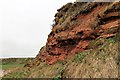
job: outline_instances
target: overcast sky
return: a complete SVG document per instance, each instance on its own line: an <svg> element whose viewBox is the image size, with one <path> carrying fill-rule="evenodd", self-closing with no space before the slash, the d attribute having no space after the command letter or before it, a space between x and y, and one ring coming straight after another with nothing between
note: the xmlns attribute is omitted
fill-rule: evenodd
<svg viewBox="0 0 120 80"><path fill-rule="evenodd" d="M48 34L50 33L51 29L51 25L54 18L54 16L58 8L60 8L60 7L68 2L72 2L76 0L0 0L0 57L35 57L38 53L39 49L43 46L44 46L47 40Z"/></svg>

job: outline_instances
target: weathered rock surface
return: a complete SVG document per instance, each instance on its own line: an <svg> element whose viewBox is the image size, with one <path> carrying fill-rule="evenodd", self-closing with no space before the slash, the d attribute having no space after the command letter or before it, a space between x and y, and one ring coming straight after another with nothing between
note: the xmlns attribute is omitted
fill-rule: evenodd
<svg viewBox="0 0 120 80"><path fill-rule="evenodd" d="M61 8L57 10L59 12L55 14L55 24L53 24L53 27L51 32L48 36L48 39L46 45L42 48L37 56L37 58L48 63L48 64L52 64L60 60L64 60L64 58L70 55L78 53L88 49L88 46L91 41L100 38L108 38L116 35L118 28L120 28L120 26L118 23L120 20L120 16L118 12L120 11L120 6L119 8L120 3L118 2L112 2L114 3L107 2L109 3L101 2L80 2L77 2L73 3L69 3L65 5Z"/></svg>
<svg viewBox="0 0 120 80"><path fill-rule="evenodd" d="M35 59L29 61L22 69L11 72L11 73L4 76L6 78L49 78L61 79L68 78L72 78L70 79L77 78L116 78L120 77L119 73L120 71L119 67L120 65L120 58L119 52L120 54L120 46L119 48L120 42L120 23L119 25L120 19L120 14L119 16L120 9L119 4L120 6L120 2L110 2L106 3L102 2L97 2L95 3L91 2L89 3L85 2L79 3L81 2L77 2L73 3L69 3L63 6L62 8L58 9L58 13L56 13L55 18L55 24L53 24L52 32L48 35L48 39L46 45L42 48L41 49Z"/></svg>

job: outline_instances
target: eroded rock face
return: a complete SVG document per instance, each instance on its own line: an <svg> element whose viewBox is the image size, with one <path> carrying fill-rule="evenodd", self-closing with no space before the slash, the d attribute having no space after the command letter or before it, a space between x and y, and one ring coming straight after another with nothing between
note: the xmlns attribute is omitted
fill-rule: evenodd
<svg viewBox="0 0 120 80"><path fill-rule="evenodd" d="M46 45L40 50L38 55L35 57L38 58L40 60L47 62L48 64L52 64L55 63L60 60L64 60L66 56L73 55L79 52L90 49L91 48L88 48L89 43L94 40L100 38L108 38L116 35L117 33L118 28L120 28L120 26L118 22L120 21L120 17L119 13L120 9L119 4L120 6L120 2L116 2L110 3L111 2L106 3L102 2L88 2L90 3L84 2L77 2L73 3L69 3L65 5L61 8L57 10L59 12L55 14L55 24L54 24L51 32L48 36L48 39Z"/></svg>

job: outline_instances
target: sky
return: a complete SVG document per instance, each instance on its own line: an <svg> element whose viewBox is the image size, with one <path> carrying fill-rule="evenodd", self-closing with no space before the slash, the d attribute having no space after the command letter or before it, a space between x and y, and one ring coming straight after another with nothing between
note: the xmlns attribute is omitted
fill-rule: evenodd
<svg viewBox="0 0 120 80"><path fill-rule="evenodd" d="M74 2L75 0L38 0L0 0L0 57L35 57L38 53L38 52L42 46L44 46L46 43L48 35L50 32L52 28L51 24L52 25L53 24L54 16L58 9L63 5L69 2Z"/></svg>

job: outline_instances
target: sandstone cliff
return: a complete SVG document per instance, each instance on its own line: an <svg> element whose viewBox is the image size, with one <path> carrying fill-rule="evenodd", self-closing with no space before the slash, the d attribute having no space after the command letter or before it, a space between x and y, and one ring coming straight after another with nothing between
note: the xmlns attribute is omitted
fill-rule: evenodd
<svg viewBox="0 0 120 80"><path fill-rule="evenodd" d="M37 56L37 58L48 63L48 64L52 64L60 60L64 60L64 58L70 55L76 54L76 53L91 49L95 48L95 46L91 46L90 48L89 44L93 41L100 38L108 38L112 37L116 35L118 31L117 31L119 27L120 27L118 23L120 18L120 16L118 13L118 12L120 9L119 4L120 6L120 3L115 3L95 2L91 2L87 3L85 2L79 3L81 2L77 2L73 3L69 3L65 5L61 8L57 10L59 12L55 14L55 24L54 24L51 32L48 37L48 39L46 45L42 48Z"/></svg>
<svg viewBox="0 0 120 80"><path fill-rule="evenodd" d="M55 15L54 23L52 29L51 33L48 36L47 42L45 46L41 48L38 54L35 59L27 63L24 68L20 69L19 72L15 71L10 74L9 74L4 77L25 78L53 78L57 79L66 78L118 78L119 76L119 66L120 58L119 60L120 47L119 49L120 39L120 23L119 25L120 19L120 14L119 16L120 8L120 2L75 2L73 3L68 3L56 11L58 11Z"/></svg>

